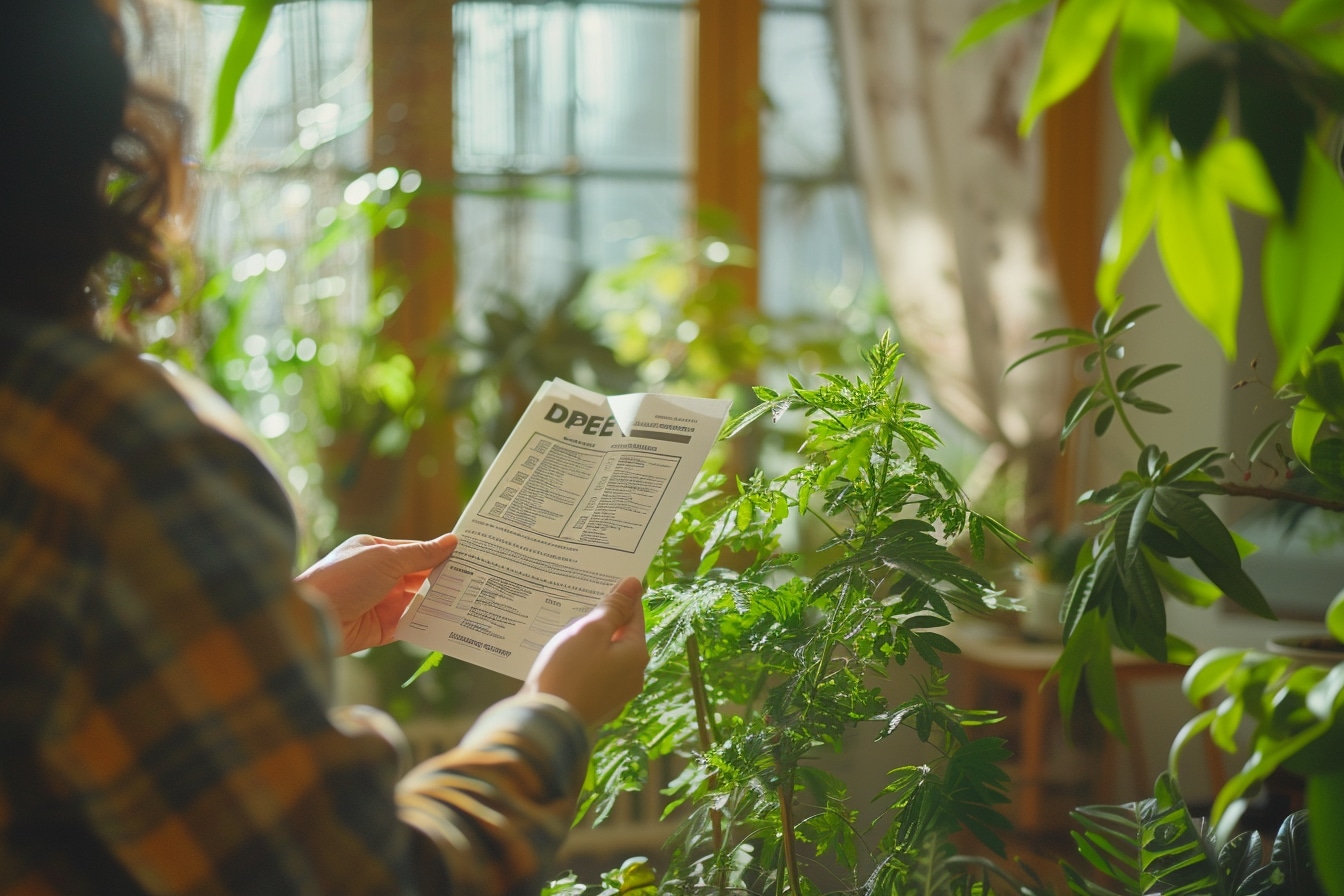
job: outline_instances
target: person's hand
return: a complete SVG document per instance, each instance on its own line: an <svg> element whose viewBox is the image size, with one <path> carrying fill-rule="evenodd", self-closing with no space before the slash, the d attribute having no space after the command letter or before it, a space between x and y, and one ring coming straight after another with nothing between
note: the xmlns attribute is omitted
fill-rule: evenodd
<svg viewBox="0 0 1344 896"><path fill-rule="evenodd" d="M346 540L320 561L297 577L296 583L313 588L326 596L334 610L341 632L340 655L392 642L398 621L418 589L433 568L451 555L457 544L457 536L448 534L429 541L390 540L368 535L359 535Z"/></svg>
<svg viewBox="0 0 1344 896"><path fill-rule="evenodd" d="M587 615L562 630L539 652L521 692L550 694L566 701L590 727L612 720L643 687L643 672L648 662L642 598L643 589L638 579L630 577L623 580Z"/></svg>

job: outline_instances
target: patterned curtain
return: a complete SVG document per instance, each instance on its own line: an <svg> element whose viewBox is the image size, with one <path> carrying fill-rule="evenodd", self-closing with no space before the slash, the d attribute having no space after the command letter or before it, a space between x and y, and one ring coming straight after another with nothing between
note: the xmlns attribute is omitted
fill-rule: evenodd
<svg viewBox="0 0 1344 896"><path fill-rule="evenodd" d="M1022 140L1016 131L1020 109L1032 77L1044 30L1034 26L1013 28L951 60L949 54L967 25L994 0L833 0L838 47L859 175L879 269L904 348L926 373L937 402L991 445L973 479L991 476L1009 464L1027 464L1026 507L1016 525L1031 526L1046 519L1069 369L1064 354L1049 355L1003 374L1009 364L1037 346L1030 337L1047 328L1065 325L1065 312L1039 221L1041 188L1039 140Z"/></svg>

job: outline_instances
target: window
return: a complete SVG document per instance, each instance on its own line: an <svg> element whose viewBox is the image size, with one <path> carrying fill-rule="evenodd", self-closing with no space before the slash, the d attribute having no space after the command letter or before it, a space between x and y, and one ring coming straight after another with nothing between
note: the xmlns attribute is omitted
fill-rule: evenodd
<svg viewBox="0 0 1344 896"><path fill-rule="evenodd" d="M376 111L379 120L433 123L435 116L452 115L451 281L412 298L453 312L466 328L503 296L527 308L545 309L586 273L625 264L648 237L687 238L707 168L747 172L746 217L760 220L759 263L748 298L776 320L819 314L830 323L804 332L812 344L867 344L844 329L872 328L875 286L862 216L849 168L826 0L777 0L760 7L731 0L554 0L546 3L458 0L451 5L452 109L423 107L407 118L408 92ZM316 541L325 541L342 528L324 496L359 469L329 456L342 433L358 430L359 456L402 451L415 411L397 407L398 395L417 387L403 311L394 348L369 353L366 343L402 300L395 281L383 279L372 232L406 220L395 207L421 183L398 143L373 123L380 94L376 13L367 0L302 0L278 5L261 49L241 85L233 129L226 145L202 164L198 241L209 279L199 335L208 347L204 372L274 446ZM208 109L208 91L238 19L237 7L204 4L166 54L195 109ZM750 117L751 141L697 106L696 80L730 91L733 77L752 99L733 113ZM428 510L411 508L384 531L424 534L452 524L456 495ZM442 481L443 442L414 460L414 475ZM715 16L724 63L711 60L697 39ZM396 37L396 53L439 53L447 41L416 46ZM410 506L431 489L393 482L384 491L409 495ZM789 355L807 367L830 363L805 346ZM408 327L426 341L434 338L432 313ZM759 70L729 72L732 59L757 58ZM707 153L746 160L738 169L707 158Z"/></svg>

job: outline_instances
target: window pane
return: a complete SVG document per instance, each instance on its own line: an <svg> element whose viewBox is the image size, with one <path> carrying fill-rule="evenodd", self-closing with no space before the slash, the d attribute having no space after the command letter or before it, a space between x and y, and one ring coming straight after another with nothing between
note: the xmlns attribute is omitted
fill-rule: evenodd
<svg viewBox="0 0 1344 896"><path fill-rule="evenodd" d="M674 170L685 168L688 142L686 120L689 15L688 11L591 4L580 7L577 38L577 115L579 160L582 167L600 169Z"/></svg>
<svg viewBox="0 0 1344 896"><path fill-rule="evenodd" d="M240 85L230 138L215 161L222 166L253 164L291 165L303 151L315 150L314 163L321 167L333 165L350 170L361 170L368 164L367 123L372 108L369 88L368 3L364 0L322 0L278 5L261 44ZM218 72L241 13L238 7L206 5L201 8L207 73ZM202 114L197 121L204 135L208 135L210 116Z"/></svg>
<svg viewBox="0 0 1344 896"><path fill-rule="evenodd" d="M569 286L578 268L576 244L572 237L573 189L568 180L557 178L520 180L483 177L459 180L454 213L458 250L458 308L469 313L488 306L500 295L508 295L530 307L544 308Z"/></svg>
<svg viewBox="0 0 1344 896"><path fill-rule="evenodd" d="M593 177L580 180L580 204L582 220L582 260L584 265L593 270L623 265L632 260L639 241L650 236L669 236L682 232L689 203L689 186L683 178L653 180L619 179Z"/></svg>
<svg viewBox="0 0 1344 896"><path fill-rule="evenodd" d="M486 172L503 169L522 171L557 171L567 169L574 150L569 98L573 92L573 50L574 10L566 4L539 6L497 2L460 4L454 7L455 49L455 163L458 170Z"/></svg>
<svg viewBox="0 0 1344 896"><path fill-rule="evenodd" d="M770 174L814 174L838 172L844 165L844 125L839 98L837 73L834 65L833 42L828 20L824 15L800 12L766 12L762 18L761 74L763 87L772 103L763 123L763 160L765 171Z"/></svg>
<svg viewBox="0 0 1344 896"><path fill-rule="evenodd" d="M852 300L877 286L862 205L854 187L848 184L804 185L778 183L766 186L763 207L761 307L768 315L782 316L801 313L830 315L846 307Z"/></svg>

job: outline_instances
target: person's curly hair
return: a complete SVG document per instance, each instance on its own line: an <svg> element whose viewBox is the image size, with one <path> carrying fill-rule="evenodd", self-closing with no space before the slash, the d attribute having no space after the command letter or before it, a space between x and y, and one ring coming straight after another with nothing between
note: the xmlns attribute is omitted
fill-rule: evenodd
<svg viewBox="0 0 1344 896"><path fill-rule="evenodd" d="M122 307L152 304L170 290L171 279L162 234L183 189L181 146L184 116L178 104L134 85L124 54L124 39L113 0L15 0L0 34L0 173L0 187L0 305L45 317L87 316L115 291ZM115 279L101 275L101 263L114 254L128 261Z"/></svg>

